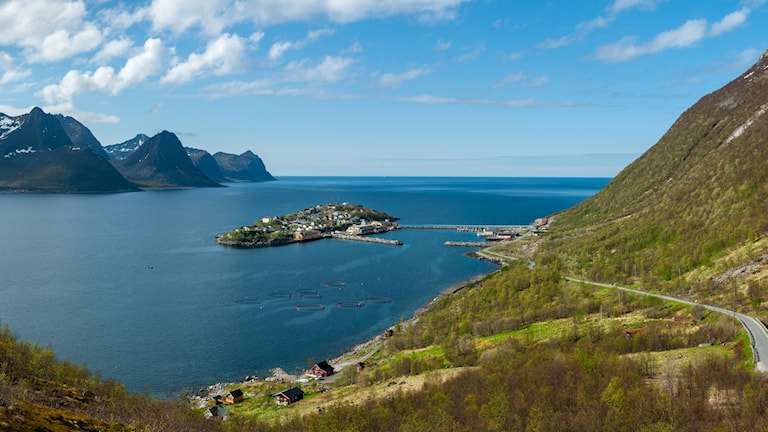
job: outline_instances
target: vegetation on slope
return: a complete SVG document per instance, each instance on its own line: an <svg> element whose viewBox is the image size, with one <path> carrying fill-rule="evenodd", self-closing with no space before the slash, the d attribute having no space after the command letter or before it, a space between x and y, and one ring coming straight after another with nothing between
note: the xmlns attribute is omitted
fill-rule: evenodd
<svg viewBox="0 0 768 432"><path fill-rule="evenodd" d="M626 283L641 283L647 287L706 299L716 291L729 290L730 286L713 286L710 278L701 278L700 268L721 266L721 271L759 257L767 250L763 247L755 248L768 232L768 177L763 158L768 142L768 116L768 55L764 55L756 65L725 87L703 98L683 114L658 143L618 175L602 192L555 217L550 241L544 243L544 250L560 257L568 268L590 279ZM752 254L741 262L723 261L733 250L748 247ZM746 281L739 286L743 295L749 285Z"/></svg>
<svg viewBox="0 0 768 432"><path fill-rule="evenodd" d="M329 393L347 395L326 406L321 395L284 409L281 419L266 421L258 413L234 418L227 424L231 430L275 431L279 430L316 431L408 430L574 430L748 430L768 427L768 387L765 376L747 372L751 358L744 358L743 340L736 335L740 329L729 317L646 298L565 282L548 268L532 269L514 265L459 293L440 300L413 325L404 325L388 342L381 356L371 359L369 368L346 376ZM427 375L418 389L381 394L383 384L404 383L418 375ZM459 371L442 380L440 371ZM313 409L322 405L322 413Z"/></svg>
<svg viewBox="0 0 768 432"><path fill-rule="evenodd" d="M124 386L111 379L103 380L91 374L86 368L67 361L57 361L51 349L21 341L5 326L0 331L0 430L12 432L22 431L215 431L219 425L205 422L179 402L163 400L154 400L144 395L129 395Z"/></svg>

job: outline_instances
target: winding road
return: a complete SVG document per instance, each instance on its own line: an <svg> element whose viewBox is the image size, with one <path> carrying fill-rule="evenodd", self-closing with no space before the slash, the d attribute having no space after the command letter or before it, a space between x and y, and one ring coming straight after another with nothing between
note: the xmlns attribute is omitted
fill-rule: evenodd
<svg viewBox="0 0 768 432"><path fill-rule="evenodd" d="M749 335L755 364L756 370L763 372L768 372L768 333L765 326L756 318L719 307L697 303L665 295L651 293L629 288L608 284L593 282L564 276L564 280L601 287L619 290L635 294L659 298L664 300L702 307L712 311L732 316L739 321L746 330Z"/></svg>

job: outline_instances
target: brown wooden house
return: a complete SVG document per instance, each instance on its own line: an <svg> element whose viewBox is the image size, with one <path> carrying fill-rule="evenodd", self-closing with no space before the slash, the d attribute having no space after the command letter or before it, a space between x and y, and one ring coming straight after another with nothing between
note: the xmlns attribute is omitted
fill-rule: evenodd
<svg viewBox="0 0 768 432"><path fill-rule="evenodd" d="M222 401L222 403L230 405L232 405L236 403L242 402L244 398L244 395L241 389L235 389L226 396Z"/></svg>

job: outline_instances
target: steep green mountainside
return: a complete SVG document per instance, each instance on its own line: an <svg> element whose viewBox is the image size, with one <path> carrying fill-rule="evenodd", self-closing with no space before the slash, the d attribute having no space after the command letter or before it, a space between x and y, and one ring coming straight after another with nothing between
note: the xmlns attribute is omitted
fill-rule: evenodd
<svg viewBox="0 0 768 432"><path fill-rule="evenodd" d="M644 277L662 281L670 281L725 255L727 251L759 239L768 232L768 173L765 162L765 153L768 148L768 52L746 72L719 90L704 97L684 113L679 118L658 143L620 173L604 190L582 203L555 216L550 240L543 249L567 255L571 265L598 279L621 280Z"/></svg>

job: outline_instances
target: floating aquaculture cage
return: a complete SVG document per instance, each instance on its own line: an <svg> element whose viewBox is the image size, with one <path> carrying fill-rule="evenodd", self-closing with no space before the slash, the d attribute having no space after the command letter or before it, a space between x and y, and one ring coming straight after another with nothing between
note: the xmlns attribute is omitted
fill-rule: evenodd
<svg viewBox="0 0 768 432"><path fill-rule="evenodd" d="M299 304L301 305L296 305L295 304L294 309L298 311L319 311L324 309L326 307L322 304Z"/></svg>
<svg viewBox="0 0 768 432"><path fill-rule="evenodd" d="M320 298L322 297L319 291L315 290L301 289L303 290L297 290L298 294L303 298Z"/></svg>
<svg viewBox="0 0 768 432"><path fill-rule="evenodd" d="M237 304L245 305L252 304L260 304L261 302L260 300L256 299L246 298L242 298L244 299L239 299L234 302Z"/></svg>
<svg viewBox="0 0 768 432"><path fill-rule="evenodd" d="M392 298L391 297L381 296L373 296L366 298L366 303L388 303L392 302Z"/></svg>
<svg viewBox="0 0 768 432"><path fill-rule="evenodd" d="M350 301L346 302L340 302L336 303L336 307L339 308L361 308L365 303L361 301Z"/></svg>

